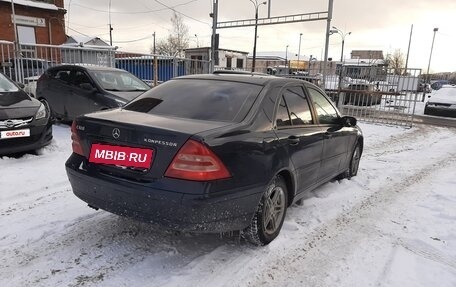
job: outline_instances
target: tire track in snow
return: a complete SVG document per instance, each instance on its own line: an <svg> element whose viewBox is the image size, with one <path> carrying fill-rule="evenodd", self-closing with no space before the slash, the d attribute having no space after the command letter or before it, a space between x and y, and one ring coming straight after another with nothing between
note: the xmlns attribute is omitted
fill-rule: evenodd
<svg viewBox="0 0 456 287"><path fill-rule="evenodd" d="M333 220L322 224L304 238L302 243L298 242L281 250L282 254L274 261L262 262L250 281L245 278L239 282L239 286L278 286L282 285L293 286L325 286L324 279L329 277L332 269L352 250L358 247L355 245L370 236L379 236L378 232L363 221L376 213L382 213L393 202L403 197L410 196L413 192L413 185L417 184L431 176L438 169L443 169L456 162L456 152L435 159L430 163L405 177L400 177L401 181L390 181L380 189L372 189L369 196ZM419 142L410 143L399 138L394 137L387 142L379 144L368 150L366 157L370 157L374 160L386 154L395 154L409 151L409 148L397 147L406 143L418 154L424 145ZM435 144L439 143L439 139L447 140L450 145L452 139L438 130L423 136L436 136ZM455 262L448 258L436 257L432 259L453 267ZM375 150L380 149L383 144L394 143L394 145L388 146L385 153L381 155L375 154ZM420 252L425 256L430 252ZM337 257L338 261L334 262L334 257Z"/></svg>

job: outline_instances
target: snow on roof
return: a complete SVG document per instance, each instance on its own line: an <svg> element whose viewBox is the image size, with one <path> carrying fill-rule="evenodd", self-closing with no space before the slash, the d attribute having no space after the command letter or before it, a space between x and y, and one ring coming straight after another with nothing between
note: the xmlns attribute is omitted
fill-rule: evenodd
<svg viewBox="0 0 456 287"><path fill-rule="evenodd" d="M73 40L78 44L80 43L84 43L84 44L89 42L94 39L96 39L96 37L91 36L75 35L71 35L68 40L72 39Z"/></svg>
<svg viewBox="0 0 456 287"><path fill-rule="evenodd" d="M62 9L53 4L51 4L40 2L33 1L27 0L14 0L14 4L38 8L50 10L57 10ZM11 0L0 0L1 1L6 2L10 2L11 4Z"/></svg>
<svg viewBox="0 0 456 287"><path fill-rule="evenodd" d="M456 105L456 85L443 85L440 89L433 91L430 96L429 102L433 102L446 103Z"/></svg>
<svg viewBox="0 0 456 287"><path fill-rule="evenodd" d="M365 66L382 65L384 64L384 60L380 59L345 59L344 61L344 65L350 65Z"/></svg>
<svg viewBox="0 0 456 287"><path fill-rule="evenodd" d="M206 51L211 49L211 47L197 47L195 48L188 48L184 49L184 51L193 52L202 51ZM231 52L237 53L248 54L248 52L241 51L237 50L229 49L220 48L216 50L220 51Z"/></svg>
<svg viewBox="0 0 456 287"><path fill-rule="evenodd" d="M104 41L98 37L87 36L79 35L73 35L68 37L67 41L61 46L80 46L82 42L83 46L87 48L89 47L107 49L114 48Z"/></svg>

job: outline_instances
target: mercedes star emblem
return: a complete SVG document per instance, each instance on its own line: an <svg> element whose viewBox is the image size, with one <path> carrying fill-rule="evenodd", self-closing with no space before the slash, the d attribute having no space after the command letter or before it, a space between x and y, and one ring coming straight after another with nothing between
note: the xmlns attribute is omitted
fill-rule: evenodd
<svg viewBox="0 0 456 287"><path fill-rule="evenodd" d="M112 132L112 136L116 139L118 139L120 136L120 130L118 128L114 128Z"/></svg>

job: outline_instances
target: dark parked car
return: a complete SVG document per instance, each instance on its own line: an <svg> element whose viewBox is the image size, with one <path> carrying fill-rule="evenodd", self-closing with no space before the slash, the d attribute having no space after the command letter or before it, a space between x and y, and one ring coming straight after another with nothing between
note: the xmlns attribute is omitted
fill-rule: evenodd
<svg viewBox="0 0 456 287"><path fill-rule="evenodd" d="M66 163L66 170L75 195L96 209L100 208L117 214L160 224L167 228L185 231L218 232L241 230L244 237L258 245L268 244L279 234L288 206L304 198L309 191L336 177L342 178L356 176L363 147L363 137L354 117L343 117L321 89L306 81L272 76L218 74L180 77L166 82L140 96L122 108L77 117L72 126L73 152Z"/></svg>
<svg viewBox="0 0 456 287"><path fill-rule="evenodd" d="M357 106L368 106L380 104L382 97L381 93L375 91L373 84L363 83L359 83L353 84L348 85L347 90L351 90L348 92L346 92L344 102L345 105L349 104Z"/></svg>
<svg viewBox="0 0 456 287"><path fill-rule="evenodd" d="M442 85L438 90L433 92L428 100L425 105L424 114L431 115L449 117L456 117L456 85Z"/></svg>
<svg viewBox="0 0 456 287"><path fill-rule="evenodd" d="M95 66L60 65L49 69L40 77L37 83L36 93L36 97L46 103L50 108L53 117L63 120L72 120L77 116L83 114L122 106L142 93L150 88L148 85L133 75L123 70L112 68Z"/></svg>
<svg viewBox="0 0 456 287"><path fill-rule="evenodd" d="M44 104L26 94L19 86L0 72L0 155L4 155L34 150L38 149L50 143L52 139L52 124L50 120L49 113Z"/></svg>
<svg viewBox="0 0 456 287"><path fill-rule="evenodd" d="M441 88L443 85L447 85L450 84L448 80L437 80L432 82L431 87L433 90L437 90Z"/></svg>

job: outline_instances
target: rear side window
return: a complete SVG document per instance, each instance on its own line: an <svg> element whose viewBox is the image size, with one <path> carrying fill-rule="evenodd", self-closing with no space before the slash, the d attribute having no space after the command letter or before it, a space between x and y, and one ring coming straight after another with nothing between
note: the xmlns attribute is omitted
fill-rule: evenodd
<svg viewBox="0 0 456 287"><path fill-rule="evenodd" d="M67 69L56 69L52 70L48 70L48 75L49 77L63 82L68 83L70 82L70 76L71 70Z"/></svg>
<svg viewBox="0 0 456 287"><path fill-rule="evenodd" d="M300 87L288 87L283 90L281 95L279 99L279 103L277 111L276 120L276 125L279 127L283 127L300 125L313 124L310 108L306 97L302 88Z"/></svg>
<svg viewBox="0 0 456 287"><path fill-rule="evenodd" d="M202 120L236 122L242 121L249 111L262 88L262 86L252 84L235 82L212 80L186 79L181 79L177 80L172 80L158 86L145 93L127 105L124 109L128 110L153 114L173 116L183 118Z"/></svg>

